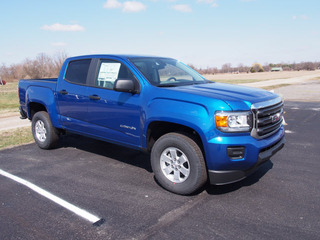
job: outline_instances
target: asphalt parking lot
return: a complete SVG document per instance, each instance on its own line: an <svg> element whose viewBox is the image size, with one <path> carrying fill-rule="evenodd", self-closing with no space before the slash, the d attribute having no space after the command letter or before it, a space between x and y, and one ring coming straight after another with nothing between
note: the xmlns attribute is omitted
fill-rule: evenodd
<svg viewBox="0 0 320 240"><path fill-rule="evenodd" d="M199 194L192 196L179 196L168 192L160 187L154 180L148 155L137 151L75 135L69 135L63 138L59 147L53 150L41 150L34 143L0 151L0 169L30 182L76 206L106 221L100 226L93 226L91 222L60 206L27 187L8 178L0 175L0 239L215 239L320 239L320 152L319 135L320 103L286 102L285 112L287 145L249 178L238 183L225 186L208 186Z"/></svg>

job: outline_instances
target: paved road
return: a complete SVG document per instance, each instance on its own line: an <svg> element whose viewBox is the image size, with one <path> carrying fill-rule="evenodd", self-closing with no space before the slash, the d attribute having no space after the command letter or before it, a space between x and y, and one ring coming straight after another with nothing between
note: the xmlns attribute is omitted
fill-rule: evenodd
<svg viewBox="0 0 320 240"><path fill-rule="evenodd" d="M309 81L302 83L285 87L278 88L274 90L274 91L285 99L285 101L293 101L312 102L320 102L320 81L318 80L316 81ZM319 103L318 108L320 108L320 103Z"/></svg>
<svg viewBox="0 0 320 240"><path fill-rule="evenodd" d="M149 156L136 151L106 143L72 135L64 137L59 148L48 151L42 150L33 144L0 151L0 169L25 179L79 207L107 220L99 227L95 227L89 222L41 196L28 188L0 175L0 239L214 239L319 239L320 233L320 163L319 159L320 151L318 139L320 134L319 122L320 114L317 103L286 102L287 142L286 147L258 170L254 175L239 183L221 187L208 186L198 195L186 197L172 194L164 190L154 181L149 162Z"/></svg>
<svg viewBox="0 0 320 240"><path fill-rule="evenodd" d="M23 127L31 126L31 122L28 120L27 119L21 120L19 116L21 115L17 114L14 114L13 116L5 117L0 117L0 131L5 131L18 128Z"/></svg>
<svg viewBox="0 0 320 240"><path fill-rule="evenodd" d="M315 79L319 79L320 75L320 72L316 71L314 74L310 75L296 77L290 78L278 79L263 81L250 83L238 84L241 85L253 87L259 87L257 88L273 86L283 84L290 84L288 85L299 84L307 83L311 80Z"/></svg>

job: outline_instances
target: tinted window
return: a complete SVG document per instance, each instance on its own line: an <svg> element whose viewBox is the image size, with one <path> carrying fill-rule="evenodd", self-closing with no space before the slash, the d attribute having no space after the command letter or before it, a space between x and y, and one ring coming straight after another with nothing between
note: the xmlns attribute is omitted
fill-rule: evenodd
<svg viewBox="0 0 320 240"><path fill-rule="evenodd" d="M92 59L87 59L83 60L71 61L68 65L67 71L65 77L66 80L73 83L80 84L86 84L86 81L88 73L91 60Z"/></svg>
<svg viewBox="0 0 320 240"><path fill-rule="evenodd" d="M116 79L134 79L133 75L129 69L123 64L119 62L115 61L107 60L103 60L100 64L99 70L95 85L99 87L105 87L103 88L113 89L114 83Z"/></svg>

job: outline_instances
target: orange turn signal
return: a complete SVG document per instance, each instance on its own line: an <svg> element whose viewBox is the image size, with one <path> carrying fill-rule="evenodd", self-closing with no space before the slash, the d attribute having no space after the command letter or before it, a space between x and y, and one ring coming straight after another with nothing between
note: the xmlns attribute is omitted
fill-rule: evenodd
<svg viewBox="0 0 320 240"><path fill-rule="evenodd" d="M228 116L222 116L216 115L215 118L216 127L228 127L228 121L227 123Z"/></svg>

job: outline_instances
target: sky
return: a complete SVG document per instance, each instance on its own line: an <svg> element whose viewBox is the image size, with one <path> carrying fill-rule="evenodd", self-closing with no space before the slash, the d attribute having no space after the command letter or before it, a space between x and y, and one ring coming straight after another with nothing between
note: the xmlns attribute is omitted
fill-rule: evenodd
<svg viewBox="0 0 320 240"><path fill-rule="evenodd" d="M151 55L176 58L187 64L192 64L200 68L213 67L220 67L225 63L230 63L234 68L240 64L250 65L256 62L263 64L284 62L289 63L307 61L320 61L320 0L315 0L0 0L0 64L10 65L20 63L27 58L34 59L39 53L45 53L51 56L62 51L71 56L94 54L128 54Z"/></svg>

